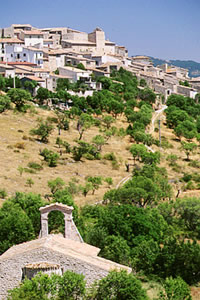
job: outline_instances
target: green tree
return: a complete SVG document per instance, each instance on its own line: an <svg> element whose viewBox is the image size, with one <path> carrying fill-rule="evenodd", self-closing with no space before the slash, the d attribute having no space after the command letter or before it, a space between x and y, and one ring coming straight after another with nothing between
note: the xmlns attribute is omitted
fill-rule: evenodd
<svg viewBox="0 0 200 300"><path fill-rule="evenodd" d="M58 177L54 180L52 180L48 181L48 186L50 189L52 194L55 194L55 192L63 188L65 184L65 182L59 177Z"/></svg>
<svg viewBox="0 0 200 300"><path fill-rule="evenodd" d="M0 90L5 90L5 88L6 84L5 79L4 77L0 75Z"/></svg>
<svg viewBox="0 0 200 300"><path fill-rule="evenodd" d="M30 188L34 183L33 179L29 178L28 178L26 182L26 183Z"/></svg>
<svg viewBox="0 0 200 300"><path fill-rule="evenodd" d="M86 197L89 191L93 190L93 186L92 183L88 182L85 182L87 183L83 186L81 186L81 189L84 196Z"/></svg>
<svg viewBox="0 0 200 300"><path fill-rule="evenodd" d="M70 84L69 79L63 78L58 78L57 83L56 90L58 91L67 89L68 91L70 88Z"/></svg>
<svg viewBox="0 0 200 300"><path fill-rule="evenodd" d="M196 136L197 132L196 125L192 122L188 120L186 120L178 124L178 126L174 128L174 131L177 136L181 139L182 136L189 140L193 139Z"/></svg>
<svg viewBox="0 0 200 300"><path fill-rule="evenodd" d="M41 152L40 150L40 155L44 157L44 159L48 164L49 167L55 167L57 166L59 157L60 157L58 153L53 152L52 150L49 150L47 148L43 149Z"/></svg>
<svg viewBox="0 0 200 300"><path fill-rule="evenodd" d="M164 290L164 291L161 292L159 298L161 300L192 300L191 294L190 292L190 288L182 278L180 277L174 278L170 277L165 279L163 286Z"/></svg>
<svg viewBox="0 0 200 300"><path fill-rule="evenodd" d="M51 124L46 120L47 121L42 120L41 119L38 123L37 127L33 129L30 130L30 134L32 135L36 135L41 139L39 140L43 143L48 143L48 138L53 129L53 125Z"/></svg>
<svg viewBox="0 0 200 300"><path fill-rule="evenodd" d="M76 67L82 70L85 70L85 66L81 63L79 63L79 65L78 63Z"/></svg>
<svg viewBox="0 0 200 300"><path fill-rule="evenodd" d="M27 101L33 100L32 99L31 94L29 92L22 89L15 89L13 88L9 90L7 94L13 103L15 103L16 107L17 110L22 112L26 112L27 108Z"/></svg>
<svg viewBox="0 0 200 300"><path fill-rule="evenodd" d="M9 97L5 95L6 96L0 95L0 113L5 112L3 111L7 110L11 108L11 102Z"/></svg>
<svg viewBox="0 0 200 300"><path fill-rule="evenodd" d="M31 94L32 96L33 94L33 92L36 87L37 87L38 83L36 81L32 80L31 81L27 80L26 82L25 80L24 86Z"/></svg>
<svg viewBox="0 0 200 300"><path fill-rule="evenodd" d="M98 190L100 186L101 184L102 186L102 177L100 176L93 176L95 177L90 176L88 178L87 176L87 181L91 183L92 183L93 189L93 195L95 192L95 190Z"/></svg>
<svg viewBox="0 0 200 300"><path fill-rule="evenodd" d="M10 204L11 205L15 206L19 206L29 218L31 221L36 237L39 233L40 229L40 213L39 208L45 205L45 201L43 200L39 194L29 193L16 192L16 195L8 200Z"/></svg>
<svg viewBox="0 0 200 300"><path fill-rule="evenodd" d="M129 265L130 255L130 248L128 245L126 240L120 236L110 235L105 240L105 244L103 248L101 250L99 254L101 256L105 258L116 262L125 265Z"/></svg>
<svg viewBox="0 0 200 300"><path fill-rule="evenodd" d="M37 90L37 94L36 97L39 101L39 104L42 105L43 105L44 101L48 99L49 97L49 90L45 88L41 87Z"/></svg>
<svg viewBox="0 0 200 300"><path fill-rule="evenodd" d="M93 136L92 143L96 145L98 151L101 151L102 147L105 143L105 141L104 137L100 135L96 135L94 138Z"/></svg>
<svg viewBox="0 0 200 300"><path fill-rule="evenodd" d="M145 80L145 79L142 78L139 83L139 84L141 87L145 87L147 84Z"/></svg>
<svg viewBox="0 0 200 300"><path fill-rule="evenodd" d="M79 140L81 140L84 132L85 131L91 127L93 123L94 122L93 117L88 114L84 113L82 113L79 118L78 122L77 123L77 129L79 133Z"/></svg>
<svg viewBox="0 0 200 300"><path fill-rule="evenodd" d="M132 153L134 160L134 164L136 161L136 157L139 160L141 158L147 153L147 150L145 146L141 144L134 144L132 145L131 145L130 149L131 155Z"/></svg>
<svg viewBox="0 0 200 300"><path fill-rule="evenodd" d="M108 130L110 128L112 123L114 122L114 118L112 116L106 115L108 116L104 116L102 122L103 120L103 124L105 124L105 126Z"/></svg>
<svg viewBox="0 0 200 300"><path fill-rule="evenodd" d="M140 99L151 104L154 103L155 103L156 98L156 94L149 88L145 88L145 89L139 91L139 95Z"/></svg>
<svg viewBox="0 0 200 300"><path fill-rule="evenodd" d="M60 300L77 300L82 298L85 294L85 285L84 276L79 274L74 273L70 271L67 271L61 276L55 274L49 275L40 273L38 274L30 280L26 279L21 283L19 287L14 288L13 290L9 291L9 295L8 300L17 300L21 299L28 300L45 300L49 299L51 300L55 299Z"/></svg>
<svg viewBox="0 0 200 300"><path fill-rule="evenodd" d="M197 145L198 144L193 143L181 142L181 150L184 151L187 157L187 160L190 160L189 155L190 157L190 154L194 153L195 149L196 151Z"/></svg>
<svg viewBox="0 0 200 300"><path fill-rule="evenodd" d="M61 129L66 130L70 129L69 128L69 122L68 118L66 114L60 111L56 110L55 112L56 116L56 120L58 131L59 136L61 133Z"/></svg>
<svg viewBox="0 0 200 300"><path fill-rule="evenodd" d="M109 300L111 299L116 300L120 299L121 300L143 300L148 299L146 292L142 287L141 282L137 279L135 278L133 274L129 274L128 275L126 271L115 272L117 271L111 271L106 277L102 279L98 282L96 292L94 298L95 299L100 300L104 299L105 300Z"/></svg>
<svg viewBox="0 0 200 300"><path fill-rule="evenodd" d="M185 230L189 231L191 237L191 235L195 237L200 238L200 198L195 198L190 197L181 199L177 198L174 207L176 213L179 221L182 226L184 226Z"/></svg>
<svg viewBox="0 0 200 300"><path fill-rule="evenodd" d="M58 286L59 284L58 291L58 299L61 300L78 300L82 298L83 299L84 294L85 296L85 289L86 283L82 274L77 274L73 272L69 271L67 271L63 274L64 275L59 277Z"/></svg>
<svg viewBox="0 0 200 300"><path fill-rule="evenodd" d="M9 201L5 201L0 211L0 255L12 246L20 243L28 241L35 238L34 229L32 223L30 219L26 214L18 205L14 205Z"/></svg>

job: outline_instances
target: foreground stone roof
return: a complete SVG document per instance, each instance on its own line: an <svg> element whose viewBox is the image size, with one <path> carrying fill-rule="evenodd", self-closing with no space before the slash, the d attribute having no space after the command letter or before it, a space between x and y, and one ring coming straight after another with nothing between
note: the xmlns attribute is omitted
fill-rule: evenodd
<svg viewBox="0 0 200 300"><path fill-rule="evenodd" d="M88 285L92 284L96 280L98 280L107 275L109 271L124 269L130 273L131 269L125 266L113 262L97 256L100 250L100 249L87 244L65 238L59 235L49 235L42 238L17 245L12 247L0 256L0 300L7 299L8 290L18 286L23 278L24 269L28 267L33 270L42 270L41 266L46 268L43 269L52 269L50 266L54 266L53 269L57 269L55 266L59 265L64 272L68 270L84 275Z"/></svg>
<svg viewBox="0 0 200 300"><path fill-rule="evenodd" d="M113 269L119 270L121 269L125 269L130 273L131 269L127 267L105 259L97 256L100 251L100 249L91 245L84 243L65 238L59 235L49 235L46 237L16 245L12 247L0 256L0 262L9 259L14 258L19 255L22 255L33 250L40 249L42 248L47 250L51 250L71 257L75 259L78 259L85 262L101 268L105 270L105 271L109 271Z"/></svg>

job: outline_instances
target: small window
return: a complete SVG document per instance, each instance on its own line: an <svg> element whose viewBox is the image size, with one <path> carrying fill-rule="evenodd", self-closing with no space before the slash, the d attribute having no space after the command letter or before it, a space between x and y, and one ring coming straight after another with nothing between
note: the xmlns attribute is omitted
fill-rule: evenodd
<svg viewBox="0 0 200 300"><path fill-rule="evenodd" d="M26 53L24 53L23 56L26 57Z"/></svg>
<svg viewBox="0 0 200 300"><path fill-rule="evenodd" d="M11 54L11 57L13 57L13 54Z"/></svg>
<svg viewBox="0 0 200 300"><path fill-rule="evenodd" d="M17 59L20 59L20 54L17 54Z"/></svg>

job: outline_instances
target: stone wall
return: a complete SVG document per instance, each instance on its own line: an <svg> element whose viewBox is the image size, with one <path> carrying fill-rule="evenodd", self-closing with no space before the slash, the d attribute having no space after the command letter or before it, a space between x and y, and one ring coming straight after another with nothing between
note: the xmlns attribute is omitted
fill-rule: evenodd
<svg viewBox="0 0 200 300"><path fill-rule="evenodd" d="M80 274L84 275L88 285L92 284L96 280L98 280L105 277L109 272L101 268L101 264L99 262L99 266L95 266L87 262L85 262L80 259L75 258L44 248L40 248L17 255L13 258L7 259L0 261L0 299L2 300L6 299L7 291L19 285L21 281L22 277L22 270L27 264L34 263L38 262L47 261L51 263L60 264L61 268L65 271L70 270Z"/></svg>

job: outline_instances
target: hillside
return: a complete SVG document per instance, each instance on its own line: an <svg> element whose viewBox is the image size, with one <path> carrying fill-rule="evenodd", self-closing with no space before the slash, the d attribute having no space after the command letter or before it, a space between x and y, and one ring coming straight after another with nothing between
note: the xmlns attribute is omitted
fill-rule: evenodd
<svg viewBox="0 0 200 300"><path fill-rule="evenodd" d="M110 177L114 180L111 188L115 188L123 179L131 174L126 172L125 162L130 162L130 171L133 171L133 159L129 149L133 142L129 137L112 136L102 148L102 157L107 153L113 152L117 158L118 166L112 166L112 162L105 159L97 160L89 160L83 157L80 162L75 162L70 154L63 153L59 160L58 166L54 168L48 167L46 162L43 161L43 157L39 155L39 151L45 148L51 149L55 152L60 153L60 149L56 143L56 139L59 133L55 127L50 137L48 144L43 144L29 134L30 130L36 126L38 117L46 118L54 115L53 111L44 110L37 108L37 114L25 113L27 114L16 113L9 111L1 114L0 123L1 130L0 135L1 142L0 147L1 159L0 163L1 171L0 179L1 183L1 187L5 188L9 196L13 196L16 191L40 193L43 197L51 192L48 186L48 181L59 177L63 179L66 184L74 178L77 184L84 184L86 176L97 176ZM179 187L172 183L182 177L186 171L193 174L197 169L188 165L190 163L185 160L185 153L180 151L180 143L170 129L165 126L165 116L163 113L161 119L161 134L163 138L162 147L152 146L155 151L161 150L161 166L167 169L170 181L173 185L175 195ZM85 198L80 191L75 197L75 201L80 207L86 203L95 203L101 201L104 194L110 187L105 182L93 196L91 191ZM76 144L75 139L78 139L78 132L76 128L77 121L73 119L70 123L70 129L67 131L62 130L60 138L72 145ZM96 134L101 134L98 127L93 126L84 133L83 140L90 143L92 139ZM177 167L170 167L166 159L169 154L175 154L178 156ZM124 116L118 117L114 125L118 128L126 128L128 124ZM39 171L32 170L27 166L31 162L35 162L41 164L43 169ZM148 132L152 133L154 138L158 139L159 134L151 125ZM31 187L27 185L27 178L33 179L34 183ZM20 177L19 167L26 169ZM198 153L192 156L192 160L198 160ZM199 196L200 192L195 190L194 194ZM185 191L182 195L189 193L191 196L191 191ZM158 127L156 118L154 128ZM185 183L179 183L183 189ZM141 165L138 161L136 165Z"/></svg>

